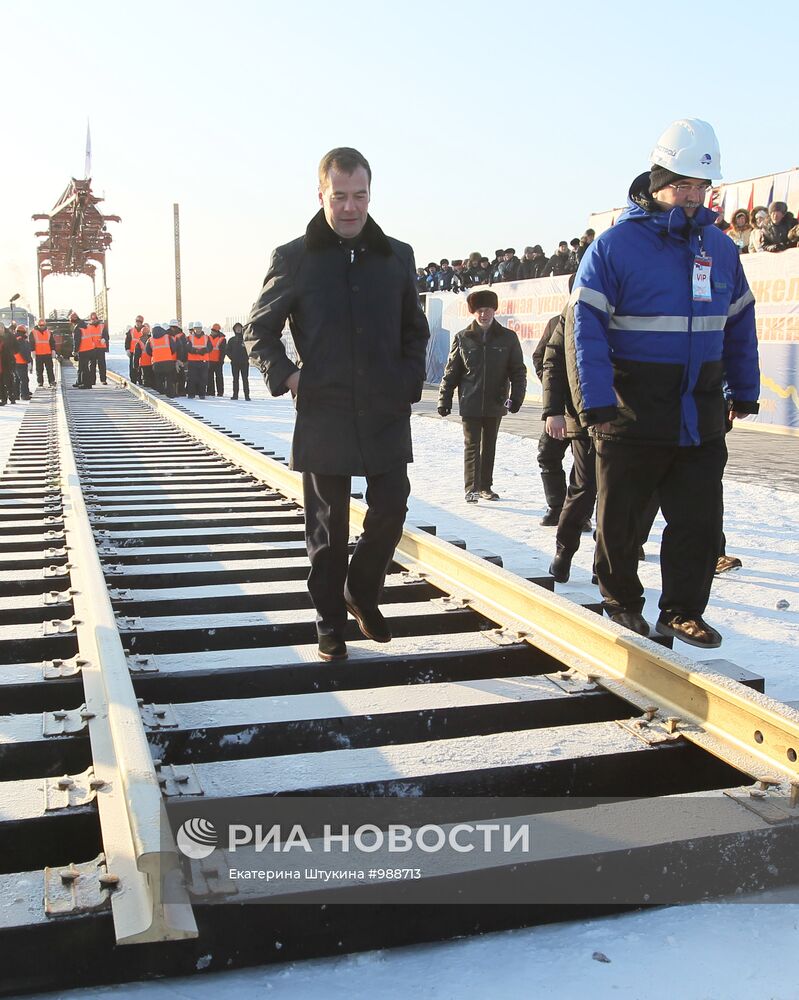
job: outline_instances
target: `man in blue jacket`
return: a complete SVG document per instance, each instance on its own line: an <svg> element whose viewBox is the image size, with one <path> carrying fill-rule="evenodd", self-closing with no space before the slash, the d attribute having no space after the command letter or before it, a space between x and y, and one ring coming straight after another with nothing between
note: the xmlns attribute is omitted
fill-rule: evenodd
<svg viewBox="0 0 799 1000"><path fill-rule="evenodd" d="M614 621L646 636L650 628L642 616L643 590L637 572L641 513L655 490L666 522L661 549L662 593L656 631L704 648L718 647L722 636L703 620L718 555L722 525L721 479L726 461L726 421L758 412L759 373L754 304L735 245L714 226L717 216L703 205L711 181L721 179L718 144L711 126L695 118L675 121L660 138L651 155L652 169L634 179L627 209L617 223L589 246L578 272L567 315L566 350L572 392L582 425L591 427L596 440L598 489L596 571L606 611Z"/></svg>

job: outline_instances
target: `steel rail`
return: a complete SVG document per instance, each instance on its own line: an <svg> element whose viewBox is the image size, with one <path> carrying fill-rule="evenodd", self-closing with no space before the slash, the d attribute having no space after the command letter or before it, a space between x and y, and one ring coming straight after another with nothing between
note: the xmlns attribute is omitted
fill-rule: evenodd
<svg viewBox="0 0 799 1000"><path fill-rule="evenodd" d="M484 560L420 530L406 527L396 550L395 562L450 594L453 608L461 602L503 626L496 636L498 643L525 641L555 657L569 669L583 675L644 711L648 717L639 728L641 738L653 743L683 737L730 764L784 793L795 807L799 801L799 711L729 680L709 667L668 650ZM169 402L109 371L108 375L177 425L273 488L302 504L301 475L178 409ZM367 508L363 502L351 500L350 525L354 532L361 531Z"/></svg>
<svg viewBox="0 0 799 1000"><path fill-rule="evenodd" d="M187 894L181 890L177 855L115 617L92 532L70 436L64 382L57 399L65 534L69 553L74 617L71 623L77 631L80 662L86 702L80 716L87 720L93 760L91 787L95 789L106 867L101 883L109 891L117 944L128 944L174 940L197 937L197 928ZM174 880L169 896L181 902L163 901L164 879Z"/></svg>

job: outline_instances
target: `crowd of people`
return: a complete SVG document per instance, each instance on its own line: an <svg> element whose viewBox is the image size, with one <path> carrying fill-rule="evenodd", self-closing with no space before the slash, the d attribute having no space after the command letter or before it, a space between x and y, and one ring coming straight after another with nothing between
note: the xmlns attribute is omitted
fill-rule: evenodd
<svg viewBox="0 0 799 1000"><path fill-rule="evenodd" d="M130 381L161 392L171 398L184 394L189 398L225 395L224 362L230 363L233 384L231 398L237 401L241 387L245 402L250 400L249 373L249 354L243 338L243 324L235 323L229 339L222 331L220 324L213 324L209 335L205 333L201 323L192 322L185 334L178 319L171 320L166 327L158 325L152 328L138 315L134 324L126 332L124 348L128 356ZM0 322L0 406L31 398L29 375L35 370L38 385L42 387L45 374L51 387L55 386L54 360L58 353L55 335L42 317L29 333L25 325L13 323L7 328ZM109 349L108 325L94 312L84 321L74 311L69 314L72 339L72 356L78 365L74 388L88 390L98 383L107 385L106 355Z"/></svg>
<svg viewBox="0 0 799 1000"><path fill-rule="evenodd" d="M595 231L589 227L581 237L569 241L561 240L553 254L548 257L540 244L525 247L522 257L518 257L514 248L496 249L492 260L476 251L461 259L442 258L439 263L429 262L425 268L417 268L417 288L420 293L447 291L460 292L474 287L543 277L575 274L586 251L595 238ZM773 201L770 205L736 210L729 221L725 220L723 211L716 210L718 217L715 225L733 240L741 254L763 252L779 252L799 245L799 224L784 201Z"/></svg>
<svg viewBox="0 0 799 1000"><path fill-rule="evenodd" d="M517 256L515 248L496 249L493 260L476 252L470 253L466 258L449 260L443 257L438 264L431 262L424 268L417 268L417 290L421 293L444 291L460 292L474 287L542 277L566 275L575 273L588 247L595 238L594 229L587 229L582 237L569 241L561 240L553 254L548 257L540 244L525 247L522 257Z"/></svg>

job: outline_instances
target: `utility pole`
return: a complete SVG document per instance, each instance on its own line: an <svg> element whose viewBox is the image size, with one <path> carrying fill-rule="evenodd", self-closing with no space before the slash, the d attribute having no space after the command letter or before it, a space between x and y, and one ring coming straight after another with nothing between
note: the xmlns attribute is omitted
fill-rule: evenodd
<svg viewBox="0 0 799 1000"><path fill-rule="evenodd" d="M174 227L175 267L176 303L176 316L182 327L182 303L181 280L180 247L179 203L173 203Z"/></svg>

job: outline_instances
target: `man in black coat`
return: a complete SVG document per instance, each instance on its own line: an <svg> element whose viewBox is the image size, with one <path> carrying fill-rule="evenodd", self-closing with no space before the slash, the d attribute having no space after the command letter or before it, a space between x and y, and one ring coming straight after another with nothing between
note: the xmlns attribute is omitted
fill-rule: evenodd
<svg viewBox="0 0 799 1000"><path fill-rule="evenodd" d="M526 394L526 368L520 343L515 332L499 324L494 318L498 305L498 295L490 289L471 292L467 299L468 310L476 317L469 326L455 335L440 386L438 412L443 417L451 413L454 390L458 390L459 408L464 434L464 474L466 503L474 503L481 499L495 501L501 499L493 489L493 472L496 444L501 419L506 412L517 413Z"/></svg>
<svg viewBox="0 0 799 1000"><path fill-rule="evenodd" d="M305 235L275 250L260 296L251 313L244 336L273 396L291 391L297 410L290 467L303 473L306 539L311 566L308 587L316 609L320 659L329 660L347 657L344 635L347 611L354 616L364 636L380 643L391 640L391 632L377 605L385 576L403 527L410 489L406 464L411 461L410 405L421 398L429 329L416 292L416 272L412 247L386 236L368 214L371 178L369 163L356 149L338 147L324 156L319 166L319 211L308 225ZM348 566L349 506L352 475L366 476L368 510L360 538ZM288 319L301 367L288 358L281 337Z"/></svg>
<svg viewBox="0 0 799 1000"><path fill-rule="evenodd" d="M555 276L560 276L569 273L570 259L569 244L564 240L559 243L557 251L548 261L542 273L542 277Z"/></svg>
<svg viewBox="0 0 799 1000"><path fill-rule="evenodd" d="M233 335L226 345L226 355L230 362L233 382L233 392L231 399L238 400L240 380L242 385L245 401L250 401L249 379L248 375L249 367L249 356L243 337L244 327L238 322L233 325Z"/></svg>

